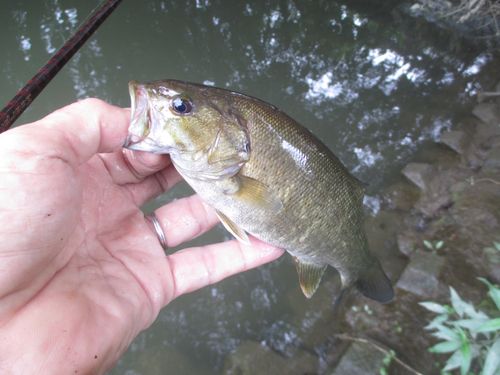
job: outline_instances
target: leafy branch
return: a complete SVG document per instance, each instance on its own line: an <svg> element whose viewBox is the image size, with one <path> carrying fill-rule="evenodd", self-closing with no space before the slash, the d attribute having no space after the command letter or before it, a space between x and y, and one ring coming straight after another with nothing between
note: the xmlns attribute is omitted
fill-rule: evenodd
<svg viewBox="0 0 500 375"><path fill-rule="evenodd" d="M500 375L500 318L492 318L481 311L475 309L472 304L464 302L451 286L450 289L452 306L438 304L434 302L421 302L420 305L433 312L439 314L426 328L438 330L431 334L443 340L428 350L434 353L453 353L447 361L443 371L447 371L459 368L461 375L467 375L473 359L477 359L482 369L481 375ZM485 279L478 278L489 287L489 294L500 313L500 290Z"/></svg>

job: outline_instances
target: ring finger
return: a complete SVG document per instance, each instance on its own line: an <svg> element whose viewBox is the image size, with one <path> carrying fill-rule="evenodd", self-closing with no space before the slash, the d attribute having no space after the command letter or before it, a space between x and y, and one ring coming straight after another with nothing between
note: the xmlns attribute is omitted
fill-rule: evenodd
<svg viewBox="0 0 500 375"><path fill-rule="evenodd" d="M197 237L211 229L220 222L213 209L199 197L200 196L196 194L186 198L179 199L160 208L154 212L165 237L165 243L167 247L173 247L179 244Z"/></svg>

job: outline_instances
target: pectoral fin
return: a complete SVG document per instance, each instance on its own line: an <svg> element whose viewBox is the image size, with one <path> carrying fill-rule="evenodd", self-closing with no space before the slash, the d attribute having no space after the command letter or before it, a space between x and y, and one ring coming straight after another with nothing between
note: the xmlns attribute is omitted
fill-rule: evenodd
<svg viewBox="0 0 500 375"><path fill-rule="evenodd" d="M253 178L241 175L237 175L233 177L238 182L238 188L236 191L227 193L246 203L254 206L258 208L277 213L282 209L283 205L281 201L274 191L259 181Z"/></svg>
<svg viewBox="0 0 500 375"><path fill-rule="evenodd" d="M296 266L299 278L300 285L304 294L308 298L312 297L314 293L319 285L323 274L327 266L327 263L314 263L303 260L293 256Z"/></svg>
<svg viewBox="0 0 500 375"><path fill-rule="evenodd" d="M218 210L214 209L219 218L226 229L238 240L244 244L249 245L251 245L248 237L245 231L238 226L226 216Z"/></svg>

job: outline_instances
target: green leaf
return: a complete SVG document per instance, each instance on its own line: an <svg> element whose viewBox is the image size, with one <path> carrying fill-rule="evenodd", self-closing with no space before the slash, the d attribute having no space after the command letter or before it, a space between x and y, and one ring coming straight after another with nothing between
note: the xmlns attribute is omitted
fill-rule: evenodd
<svg viewBox="0 0 500 375"><path fill-rule="evenodd" d="M481 281L487 285L489 289L489 294L495 303L498 309L499 311L500 309L500 290L496 287L492 285L489 281L483 278L477 278Z"/></svg>
<svg viewBox="0 0 500 375"><path fill-rule="evenodd" d="M488 260L489 260L490 263L495 264L499 264L500 262L500 256L496 255L492 256L490 256Z"/></svg>
<svg viewBox="0 0 500 375"><path fill-rule="evenodd" d="M469 309L468 306L465 311L465 314L469 316L470 318L474 319L485 320L489 320L490 318L480 310L476 311L471 305Z"/></svg>
<svg viewBox="0 0 500 375"><path fill-rule="evenodd" d="M392 358L391 356L387 356L383 358L383 361L384 365L388 366L389 365L390 365Z"/></svg>
<svg viewBox="0 0 500 375"><path fill-rule="evenodd" d="M463 344L464 343L460 340L461 341L457 340L455 341L448 341L439 343L428 349L430 352L435 353L443 353L452 352L460 348Z"/></svg>
<svg viewBox="0 0 500 375"><path fill-rule="evenodd" d="M483 368L483 375L493 375L498 368L499 370L500 364L500 336L488 350L488 354L485 361Z"/></svg>
<svg viewBox="0 0 500 375"><path fill-rule="evenodd" d="M431 242L430 242L426 240L423 241L423 242L425 246L431 250L435 249L434 248Z"/></svg>
<svg viewBox="0 0 500 375"><path fill-rule="evenodd" d="M464 330L453 322L453 324L458 333L460 337L460 338L464 344L467 343L467 336Z"/></svg>
<svg viewBox="0 0 500 375"><path fill-rule="evenodd" d="M500 251L500 243L494 242L494 245L497 250Z"/></svg>
<svg viewBox="0 0 500 375"><path fill-rule="evenodd" d="M470 348L468 343L464 343L460 349L462 353L462 360L460 369L461 371L461 375L467 375L471 362L471 353Z"/></svg>
<svg viewBox="0 0 500 375"><path fill-rule="evenodd" d="M439 330L431 335L443 339L447 341L452 341L461 340L461 338L458 333L451 329L447 327L442 325L439 325L435 328Z"/></svg>
<svg viewBox="0 0 500 375"><path fill-rule="evenodd" d="M440 325L448 319L449 315L447 314L441 314L443 315L439 315L430 322L428 326L425 327L425 329L433 329Z"/></svg>
<svg viewBox="0 0 500 375"><path fill-rule="evenodd" d="M446 371L458 368L461 364L463 355L462 354L461 350L456 350L454 354L447 360L446 365L443 369L443 371Z"/></svg>
<svg viewBox="0 0 500 375"><path fill-rule="evenodd" d="M439 249L443 246L444 242L442 241L440 241L436 243L435 248L438 249Z"/></svg>
<svg viewBox="0 0 500 375"><path fill-rule="evenodd" d="M500 330L500 318L495 318L497 319L492 319L487 322L483 325L477 329L476 328L475 332L490 332Z"/></svg>
<svg viewBox="0 0 500 375"><path fill-rule="evenodd" d="M496 255L498 252L496 248L490 247L485 247L484 249L483 247L483 252L485 252L487 254L492 255Z"/></svg>
<svg viewBox="0 0 500 375"><path fill-rule="evenodd" d="M466 319L462 320L458 320L454 323L461 327L466 328L472 331L474 331L485 324L485 323L489 321L489 319Z"/></svg>
<svg viewBox="0 0 500 375"><path fill-rule="evenodd" d="M465 303L460 297L453 287L450 286L449 289L450 287L451 302L454 309L460 317L462 319L466 306L464 305Z"/></svg>
<svg viewBox="0 0 500 375"><path fill-rule="evenodd" d="M436 313L441 314L449 314L450 312L446 307L441 305L434 302L420 302L419 304L429 310Z"/></svg>

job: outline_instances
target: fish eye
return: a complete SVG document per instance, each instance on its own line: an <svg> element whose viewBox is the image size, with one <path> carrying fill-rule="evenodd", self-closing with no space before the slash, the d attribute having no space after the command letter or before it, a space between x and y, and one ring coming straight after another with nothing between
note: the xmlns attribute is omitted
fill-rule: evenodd
<svg viewBox="0 0 500 375"><path fill-rule="evenodd" d="M192 103L189 99L180 97L178 97L172 100L172 109L173 109L175 113L182 115L187 115L191 112L193 108L193 104Z"/></svg>

